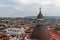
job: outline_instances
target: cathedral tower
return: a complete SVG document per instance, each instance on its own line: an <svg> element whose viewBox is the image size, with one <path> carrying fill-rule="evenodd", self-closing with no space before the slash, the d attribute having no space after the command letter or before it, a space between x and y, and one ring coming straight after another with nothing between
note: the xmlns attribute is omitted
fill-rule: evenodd
<svg viewBox="0 0 60 40"><path fill-rule="evenodd" d="M44 25L44 18L41 12L41 7L38 15L37 18L36 22L37 20L36 25L33 29L32 36L33 39L42 40L49 40L49 35L47 31L47 29Z"/></svg>

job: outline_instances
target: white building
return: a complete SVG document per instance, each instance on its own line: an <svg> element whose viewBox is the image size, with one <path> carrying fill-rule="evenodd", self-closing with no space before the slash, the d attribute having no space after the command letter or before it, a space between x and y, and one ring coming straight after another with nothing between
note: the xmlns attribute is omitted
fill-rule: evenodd
<svg viewBox="0 0 60 40"><path fill-rule="evenodd" d="M7 31L6 34L9 35L7 34L15 36L17 39L20 39L20 36L24 34L25 34L25 30L22 26L22 28L7 28L6 31Z"/></svg>

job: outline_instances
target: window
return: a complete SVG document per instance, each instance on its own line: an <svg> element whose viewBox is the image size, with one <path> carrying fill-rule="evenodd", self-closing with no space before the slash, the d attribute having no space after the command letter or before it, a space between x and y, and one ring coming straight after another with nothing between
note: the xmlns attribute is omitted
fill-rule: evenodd
<svg viewBox="0 0 60 40"><path fill-rule="evenodd" d="M5 40L4 38L3 40Z"/></svg>
<svg viewBox="0 0 60 40"><path fill-rule="evenodd" d="M6 40L9 40L7 37Z"/></svg>

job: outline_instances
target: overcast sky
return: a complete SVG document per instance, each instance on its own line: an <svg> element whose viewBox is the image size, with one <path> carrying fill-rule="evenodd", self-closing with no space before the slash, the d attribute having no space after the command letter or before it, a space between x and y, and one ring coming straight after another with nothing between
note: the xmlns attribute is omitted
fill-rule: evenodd
<svg viewBox="0 0 60 40"><path fill-rule="evenodd" d="M0 17L18 17L31 16L35 16L39 13L39 9L41 6L42 10L42 14L45 16L60 16L60 0L0 0Z"/></svg>

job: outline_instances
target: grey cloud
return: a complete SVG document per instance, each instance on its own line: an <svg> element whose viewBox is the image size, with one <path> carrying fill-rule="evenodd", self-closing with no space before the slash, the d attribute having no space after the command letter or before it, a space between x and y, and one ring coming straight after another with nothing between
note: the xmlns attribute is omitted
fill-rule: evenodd
<svg viewBox="0 0 60 40"><path fill-rule="evenodd" d="M0 6L0 16L4 17L5 16L5 17L8 16L8 17L23 17L23 16L34 16L37 15L39 13L39 9L41 5L41 8L42 8L42 12L44 15L51 16L52 15L52 16L58 16L60 14L60 11L59 10L60 10L60 6L55 3L54 0L53 1L52 0L49 0L47 1L47 0L45 1L43 0L44 1L43 3L37 3L37 2L40 1L40 0L38 0L39 1L35 0L35 2L33 1L33 3L31 2L30 4L22 4L22 3L18 3L18 2L16 2L17 0L16 1L13 0L0 0L0 5L2 5L2 6ZM5 14L3 15L3 14ZM41 0L42 1L42 0ZM36 1L37 1L37 2ZM49 3L48 3L49 2Z"/></svg>

